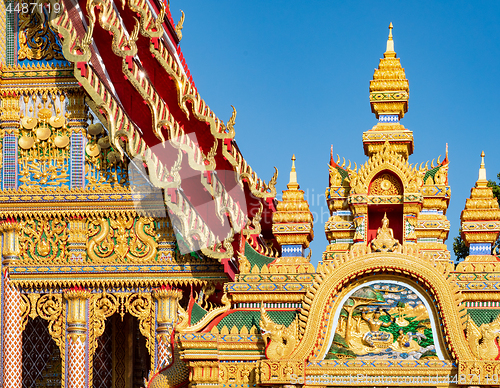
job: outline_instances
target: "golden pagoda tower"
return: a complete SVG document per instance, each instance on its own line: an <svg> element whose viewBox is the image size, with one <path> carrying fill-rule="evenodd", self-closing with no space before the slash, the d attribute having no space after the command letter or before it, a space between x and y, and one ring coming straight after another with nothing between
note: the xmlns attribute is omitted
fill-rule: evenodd
<svg viewBox="0 0 500 388"><path fill-rule="evenodd" d="M273 215L273 233L277 241L281 245L282 251L282 256L276 260L276 264L302 264L309 263L309 259L304 256L304 250L308 247L314 236L313 229L313 217L309 209L308 203L304 198L304 191L300 189L297 179L297 175L295 167L295 155L293 155L289 182L287 185L288 190L283 190L283 199L277 204L277 210Z"/></svg>
<svg viewBox="0 0 500 388"><path fill-rule="evenodd" d="M471 190L471 196L466 201L465 209L461 212L461 234L463 240L469 248L469 256L457 266L457 271L488 271L499 270L498 263L496 256L492 255L492 247L499 235L500 231L500 208L497 200L493 195L493 190L488 185L484 160L485 155L483 150L481 154L481 164L479 170L478 179L475 185Z"/></svg>
<svg viewBox="0 0 500 388"><path fill-rule="evenodd" d="M433 159L429 168L428 163L417 165L410 164L408 158L414 152L413 132L400 125L400 120L408 110L409 84L402 66L394 50L393 27L391 22L385 52L370 82L370 100L371 110L379 121L374 127L363 133L363 147L369 160L359 167L354 163L353 169L351 162L340 164L340 157L335 161L331 154L329 168L330 184L325 193L331 215L325 226L325 232L329 243L323 257L326 261L353 249L364 251L377 250L379 246L373 244L383 223L387 223L395 242L387 249L402 251L404 246L419 250L425 255L438 260L450 261L450 254L445 243L449 230L449 222L445 216L450 197L450 189L447 182L448 164L447 152L443 161L438 160L436 166Z"/></svg>

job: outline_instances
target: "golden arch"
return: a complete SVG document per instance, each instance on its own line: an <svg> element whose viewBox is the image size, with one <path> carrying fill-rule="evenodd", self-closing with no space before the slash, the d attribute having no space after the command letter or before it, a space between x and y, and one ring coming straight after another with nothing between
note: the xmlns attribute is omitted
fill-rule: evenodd
<svg viewBox="0 0 500 388"><path fill-rule="evenodd" d="M451 358L458 360L472 360L474 357L466 341L461 322L460 306L461 296L457 286L449 278L449 274L444 265L422 258L396 253L374 253L351 258L339 266L332 269L325 266L326 271L320 274L313 286L315 292L309 292L306 297L312 299L301 314L309 316L300 343L290 356L290 359L300 359L319 360L323 358L326 351L327 342L335 329L336 322L332 319L334 311L339 308L343 295L354 287L353 283L365 280L385 279L389 276L405 281L420 291L422 295L430 296L431 305L438 306L433 310L435 319L439 321L436 326L441 347L444 352L448 351Z"/></svg>

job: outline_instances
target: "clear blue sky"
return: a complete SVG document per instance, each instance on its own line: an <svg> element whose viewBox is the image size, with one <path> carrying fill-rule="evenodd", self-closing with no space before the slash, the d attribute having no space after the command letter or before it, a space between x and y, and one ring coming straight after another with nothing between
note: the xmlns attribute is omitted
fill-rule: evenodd
<svg viewBox="0 0 500 388"><path fill-rule="evenodd" d="M327 244L323 229L328 210L323 195L328 182L329 149L332 143L335 152L360 164L366 161L362 146L362 133L377 123L369 104L369 82L385 49L389 22L394 24L395 51L400 58L410 84L409 111L400 123L414 132L415 152L410 158L411 163L424 162L445 154L445 144L449 142L451 200L447 215L451 223L448 247L452 252L452 242L460 226L460 214L477 178L481 151L485 150L488 179L495 178L500 169L498 138L500 121L500 1L244 1L230 1L170 0L173 19L179 21L181 8L186 14L181 47L200 94L219 117L227 122L231 114L231 103L237 108L236 140L244 156L258 175L268 181L275 165L279 170L278 191L285 189L291 164L290 157L295 153L299 183L308 196L312 211L316 214L312 261L316 264Z"/></svg>

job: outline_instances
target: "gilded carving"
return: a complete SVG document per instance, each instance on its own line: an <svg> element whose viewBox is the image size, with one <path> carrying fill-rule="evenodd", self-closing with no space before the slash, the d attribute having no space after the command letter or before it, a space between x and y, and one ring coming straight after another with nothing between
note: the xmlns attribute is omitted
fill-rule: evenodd
<svg viewBox="0 0 500 388"><path fill-rule="evenodd" d="M89 221L89 229L88 256L93 263L108 263L112 262L125 263L142 263L150 261L154 261L157 251L157 244L155 240L156 233L154 223L152 218L146 218L142 217L138 219L132 217L119 215L114 218L95 220Z"/></svg>
<svg viewBox="0 0 500 388"><path fill-rule="evenodd" d="M299 384L304 384L305 368L304 362L292 360L261 360L259 363L259 377L258 381L262 384L288 384L292 383Z"/></svg>
<svg viewBox="0 0 500 388"><path fill-rule="evenodd" d="M65 318L66 308L63 302L62 294L56 294L50 293L41 296L37 302L36 310L38 315L45 320L49 321L48 329L51 336L60 350L62 358L64 357L65 339L64 332L65 334Z"/></svg>
<svg viewBox="0 0 500 388"><path fill-rule="evenodd" d="M25 110L21 120L21 135L18 141L19 147L19 173L20 189L26 189L30 187L43 188L51 188L69 185L69 150L70 140L67 129L65 117L61 114L65 98L64 94L58 95L45 92L40 97L36 94L31 95L31 101L28 95L23 96ZM52 114L54 109L56 114Z"/></svg>
<svg viewBox="0 0 500 388"><path fill-rule="evenodd" d="M373 178L383 171L388 170L396 174L401 181L405 194L410 193L418 193L420 188L424 184L421 176L422 168L418 169L409 164L405 158L394 149L395 145L386 140L380 152L373 154L365 164L361 166L357 172L354 172L351 178L351 197L355 194L362 194L368 192L368 187Z"/></svg>
<svg viewBox="0 0 500 388"><path fill-rule="evenodd" d="M132 295L124 302L128 312L139 320L139 328L141 333L146 339L146 347L150 355L153 356L155 351L155 335L154 330L155 326L154 319L155 316L154 311L155 307L150 293L137 293ZM154 366L154 360L152 356L151 363L152 369Z"/></svg>
<svg viewBox="0 0 500 388"><path fill-rule="evenodd" d="M289 327L273 322L265 310L263 302L260 310L261 316L259 324L263 334L262 335L263 339L267 342L266 351L266 357L270 359L278 359L285 358L291 354L295 347L297 342L297 322L295 319Z"/></svg>
<svg viewBox="0 0 500 388"><path fill-rule="evenodd" d="M255 385L256 381L256 376L255 374L256 368L254 363L222 363L219 367L219 377L218 382L225 385L230 384L234 384L242 386L251 386Z"/></svg>
<svg viewBox="0 0 500 388"><path fill-rule="evenodd" d="M482 360L496 360L500 355L500 351L498 347L498 339L500 336L500 316L493 321L487 324L483 324L478 327L470 317L467 324L467 340L474 356Z"/></svg>
<svg viewBox="0 0 500 388"><path fill-rule="evenodd" d="M115 184L116 183L123 185L128 183L128 158L122 159L119 153L115 149L109 137L100 123L90 125L87 129L87 133L88 143L85 148L86 160L86 178L88 181L88 187L94 189ZM125 147L125 143L122 139L118 139L122 148Z"/></svg>
<svg viewBox="0 0 500 388"><path fill-rule="evenodd" d="M44 12L40 12L38 7L33 7L33 4L25 0L21 2L20 7L23 11L19 13L19 44L18 59L22 60L26 59L31 60L65 60L57 41L56 35L46 20L46 16Z"/></svg>
<svg viewBox="0 0 500 388"><path fill-rule="evenodd" d="M394 175L384 173L373 180L370 186L369 195L403 195L403 190L401 184L398 179L393 176Z"/></svg>
<svg viewBox="0 0 500 388"><path fill-rule="evenodd" d="M29 219L21 223L22 229L19 237L20 247L20 255L21 259L24 264L67 264L67 244L68 236L67 223L60 219L55 218L50 220L44 219Z"/></svg>

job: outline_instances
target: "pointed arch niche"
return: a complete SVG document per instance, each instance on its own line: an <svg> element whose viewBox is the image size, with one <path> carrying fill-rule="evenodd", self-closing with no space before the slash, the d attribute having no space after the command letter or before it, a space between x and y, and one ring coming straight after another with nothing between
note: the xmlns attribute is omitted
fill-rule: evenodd
<svg viewBox="0 0 500 388"><path fill-rule="evenodd" d="M367 241L369 243L376 237L378 228L381 226L384 215L386 213L389 220L389 227L393 229L394 236L402 245L403 241L404 222L403 205L403 185L401 179L394 173L388 170L384 170L377 174L370 183L368 191L369 200L368 209L368 218Z"/></svg>

